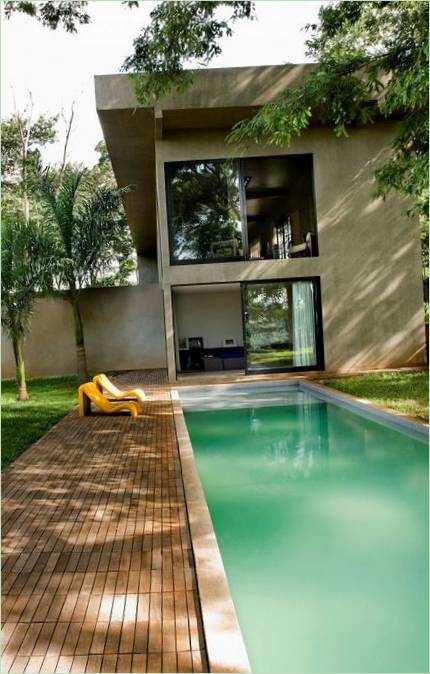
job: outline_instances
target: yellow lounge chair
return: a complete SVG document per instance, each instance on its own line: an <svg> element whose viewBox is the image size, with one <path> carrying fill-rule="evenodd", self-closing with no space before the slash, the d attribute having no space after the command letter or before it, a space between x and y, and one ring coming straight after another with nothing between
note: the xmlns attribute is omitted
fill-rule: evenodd
<svg viewBox="0 0 430 674"><path fill-rule="evenodd" d="M130 390L123 391L116 387L108 378L105 374L99 374L92 378L95 385L96 385L101 393L106 392L113 398L116 400L133 399L137 401L142 409L145 398L145 394L142 390L137 388Z"/></svg>
<svg viewBox="0 0 430 674"><path fill-rule="evenodd" d="M79 408L79 415L83 416L91 414L91 401L104 412L108 414L114 413L118 411L125 410L129 411L131 416L137 417L139 413L139 408L137 402L127 401L112 403L103 395L94 383L89 382L79 386L78 392Z"/></svg>

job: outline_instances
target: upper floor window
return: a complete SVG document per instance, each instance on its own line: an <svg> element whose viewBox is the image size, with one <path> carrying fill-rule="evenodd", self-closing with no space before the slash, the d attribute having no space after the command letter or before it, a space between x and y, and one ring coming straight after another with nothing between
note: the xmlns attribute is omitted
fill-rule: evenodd
<svg viewBox="0 0 430 674"><path fill-rule="evenodd" d="M314 256L318 255L317 242L317 233L313 179L313 163L311 154L247 158L241 161L241 173L243 177L245 197L245 212L247 231L248 259L282 259Z"/></svg>
<svg viewBox="0 0 430 674"><path fill-rule="evenodd" d="M317 232L314 197L312 154L270 157L261 157L241 159L205 160L169 163L166 167L171 264L249 259L284 259L296 257L316 256L318 252Z"/></svg>
<svg viewBox="0 0 430 674"><path fill-rule="evenodd" d="M166 173L168 186L170 249L172 263L191 261L200 262L215 260L243 258L243 243L240 190L240 175L238 162L233 160L205 160L196 162L182 162L168 165Z"/></svg>

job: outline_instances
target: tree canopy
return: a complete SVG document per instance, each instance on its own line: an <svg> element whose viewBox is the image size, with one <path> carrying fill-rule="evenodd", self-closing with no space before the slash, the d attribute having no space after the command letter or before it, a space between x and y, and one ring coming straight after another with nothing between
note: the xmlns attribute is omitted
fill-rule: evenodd
<svg viewBox="0 0 430 674"><path fill-rule="evenodd" d="M134 77L138 99L145 104L166 94L173 85L182 90L192 81L192 73L184 68L184 64L191 60L199 66L204 66L221 53L220 39L233 34L231 26L238 19L253 17L254 3L246 1L179 1L160 2L150 13L151 22L133 42L134 53L126 59L122 69L132 73L144 73L144 77ZM220 16L219 9L228 11L225 16Z"/></svg>
<svg viewBox="0 0 430 674"><path fill-rule="evenodd" d="M400 120L398 132L393 142L391 157L376 172L376 196L384 196L392 189L414 198L416 210L427 213L428 179L428 31L429 11L428 4L419 0L383 2L339 2L319 10L320 25L307 26L311 36L307 41L308 52L318 63L314 71L295 87L284 92L273 102L265 106L250 120L238 124L230 135L230 142L262 141L277 144L288 143L308 127L314 114L333 127L337 136L347 136L350 128L360 124L368 124L379 118L396 118Z"/></svg>
<svg viewBox="0 0 430 674"><path fill-rule="evenodd" d="M307 53L317 63L313 71L294 87L290 87L261 109L255 116L236 125L229 136L230 142L245 144L263 142L271 144L288 144L308 127L314 118L332 126L337 136L347 136L351 127L371 123L378 118L398 118L400 122L390 157L377 171L375 195L385 197L391 189L413 198L415 210L428 216L428 42L429 10L428 3L421 0L337 0L320 8L318 24L308 25ZM221 40L233 34L232 26L238 19L254 19L256 3L245 1L206 2L198 0L164 1L156 5L150 14L150 22L133 42L133 52L125 61L123 69L133 75L139 101L145 104L166 94L173 88L183 89L193 81L189 66L205 66L221 53ZM53 30L60 24L68 31L75 32L78 25L88 23L87 2L55 2L9 1L4 4L6 17L18 12L29 14ZM136 0L123 0L122 4L130 8L140 5Z"/></svg>
<svg viewBox="0 0 430 674"><path fill-rule="evenodd" d="M62 1L46 1L48 2L29 0L7 0L4 4L4 9L6 18L10 18L14 13L22 13L35 18L38 22L54 31L60 24L67 32L76 33L78 25L84 25L91 22L91 16L87 13L86 9L89 3L86 1L73 0L68 2ZM138 0L123 0L122 3L130 8L139 6Z"/></svg>
<svg viewBox="0 0 430 674"><path fill-rule="evenodd" d="M428 4L419 0L354 1L339 1L320 8L318 24L307 26L308 38L306 42L308 53L316 62L314 70L295 86L284 91L273 101L262 107L252 119L238 123L229 136L230 142L245 144L262 142L272 144L288 144L308 127L314 118L332 126L337 136L346 136L352 127L373 122L378 118L398 118L400 122L389 160L376 171L376 195L383 196L393 189L413 198L416 210L427 213L428 158ZM144 103L166 94L173 88L185 88L192 80L192 74L184 68L194 60L199 65L206 65L221 52L220 39L232 35L231 23L242 18L253 18L256 9L252 2L160 2L151 14L151 23L134 42L134 54L125 61L124 69L135 74L136 87L139 100ZM217 18L219 11L228 9L231 14L226 18Z"/></svg>
<svg viewBox="0 0 430 674"><path fill-rule="evenodd" d="M122 199L125 190L117 187L107 152L102 142L97 145L99 160L94 167L87 169L67 162L67 146L73 119L73 109L69 120L61 161L52 168L43 167L42 151L46 144L56 140L56 126L58 117L34 116L31 97L27 110L16 113L2 122L3 151L2 162L2 324L9 331L14 351L20 400L28 400L23 349L25 339L29 331L36 294L65 290L73 308L77 353L78 370L82 379L87 378L84 338L79 299L81 289L88 286L128 284L130 276L136 268L130 234L127 225Z"/></svg>
<svg viewBox="0 0 430 674"><path fill-rule="evenodd" d="M30 172L40 161L42 148L56 140L56 123L59 116L52 116L40 115L30 123L30 116L25 113L17 112L1 122L2 151L1 156L1 176L3 186L16 184L21 178L23 166L23 161L25 161ZM23 160L23 149L26 145L27 149L26 155Z"/></svg>
<svg viewBox="0 0 430 674"><path fill-rule="evenodd" d="M82 288L97 285L97 280L113 270L118 260L118 249L117 240L122 240L127 226L122 209L122 197L127 188L120 188L103 185L95 188L94 181L88 179L88 171L80 167L68 165L61 171L49 168L43 172L38 184L38 191L44 207L44 231L49 237L55 252L50 270L57 288L66 289L68 298L73 308L78 369L78 377L81 382L88 380L84 335L80 303L80 292Z"/></svg>
<svg viewBox="0 0 430 674"><path fill-rule="evenodd" d="M20 1L9 0L4 3L5 16L8 18L15 13L23 13L33 17L43 25L55 30L60 24L68 32L73 33L77 31L77 25L88 24L90 21L90 16L85 10L88 4L86 1L57 2L53 1L44 2Z"/></svg>
<svg viewBox="0 0 430 674"><path fill-rule="evenodd" d="M111 248L107 260L111 259L112 263L102 265L102 273L95 274L91 280L91 286L117 286L128 285L132 276L136 274L136 256L129 228L127 224L124 206L121 198L118 204L118 222L111 240ZM96 193L100 189L117 189L117 183L112 168L111 162L105 142L102 140L96 145L95 149L98 154L98 159L94 166L86 172L85 182L88 190L92 190Z"/></svg>
<svg viewBox="0 0 430 674"><path fill-rule="evenodd" d="M47 290L51 286L50 263L52 259L53 248L45 232L38 222L32 219L25 220L22 214L11 214L6 211L2 215L1 238L1 317L2 325L8 332L12 343L16 366L16 373L19 390L19 399L24 401L29 399L26 383L23 349L24 341L30 330L36 292Z"/></svg>
<svg viewBox="0 0 430 674"><path fill-rule="evenodd" d="M230 142L245 144L255 143L288 144L308 127L314 118L332 126L337 136L346 136L352 127L373 122L378 118L396 118L400 120L397 134L393 140L390 157L376 172L375 195L385 197L392 189L413 198L413 209L428 217L428 56L429 4L421 0L337 0L320 8L318 24L308 25L307 53L317 63L313 71L295 86L281 92L277 98L261 108L255 116L236 125L229 136ZM233 34L233 24L240 19L254 19L255 2L235 1L163 0L150 12L150 22L133 42L133 52L125 61L123 69L133 75L139 101L144 105L176 88L183 90L193 79L188 66L206 66L221 53L221 40ZM57 2L9 1L4 4L6 17L18 12L33 16L44 25L54 29L60 24L70 32L76 32L77 25L88 23L87 2ZM136 0L123 0L122 4L130 8L140 5Z"/></svg>
<svg viewBox="0 0 430 674"><path fill-rule="evenodd" d="M120 263L119 254L124 241L129 239L128 229L122 205L122 196L129 188L120 189L114 184L97 184L90 170L68 164L60 177L55 169L46 169L38 182L38 190L44 209L44 227L49 229L56 244L56 266L53 270L57 289L69 288L71 283L76 290L97 285L107 285L105 278L112 279L112 285L119 284L114 272Z"/></svg>
<svg viewBox="0 0 430 674"><path fill-rule="evenodd" d="M41 197L40 186L44 170L42 154L43 148L57 139L57 124L59 116L33 116L31 106L27 109L13 114L1 122L2 144L2 161L1 166L2 188L2 206L4 217L17 220L24 218L28 223L29 218L42 225L47 220ZM117 199L116 227L112 236L109 250L103 253L103 263L93 270L91 277L87 274L84 281L88 285L127 285L136 268L131 237L127 225L122 199ZM94 166L83 171L86 194L100 195L101 191L118 190L110 160L104 141L100 141L95 148L99 156ZM63 152L63 163L51 169L53 182L60 183L63 171L83 170L68 163Z"/></svg>

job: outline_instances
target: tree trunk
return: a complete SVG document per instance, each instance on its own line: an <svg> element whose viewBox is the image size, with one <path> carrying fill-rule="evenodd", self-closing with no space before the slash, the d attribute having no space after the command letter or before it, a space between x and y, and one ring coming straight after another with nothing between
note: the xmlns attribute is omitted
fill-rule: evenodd
<svg viewBox="0 0 430 674"><path fill-rule="evenodd" d="M25 367L23 353L23 338L20 336L14 336L12 340L16 366L16 377L18 385L19 390L18 399L20 401L28 401L29 399L26 382Z"/></svg>
<svg viewBox="0 0 430 674"><path fill-rule="evenodd" d="M23 211L24 219L26 224L29 224L30 216L30 208L28 195L26 186L25 188L24 186L23 201Z"/></svg>
<svg viewBox="0 0 430 674"><path fill-rule="evenodd" d="M79 385L89 381L89 376L87 364L82 322L79 299L79 293L75 291L71 291L71 299L73 310L75 330L75 339L77 359L77 372Z"/></svg>

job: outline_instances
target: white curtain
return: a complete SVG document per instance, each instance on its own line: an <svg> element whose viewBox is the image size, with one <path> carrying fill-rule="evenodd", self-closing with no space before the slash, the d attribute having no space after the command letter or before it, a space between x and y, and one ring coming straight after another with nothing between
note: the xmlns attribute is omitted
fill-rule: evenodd
<svg viewBox="0 0 430 674"><path fill-rule="evenodd" d="M293 331L293 365L296 367L308 367L316 364L316 346L313 286L312 282L306 281L297 281L292 284Z"/></svg>

